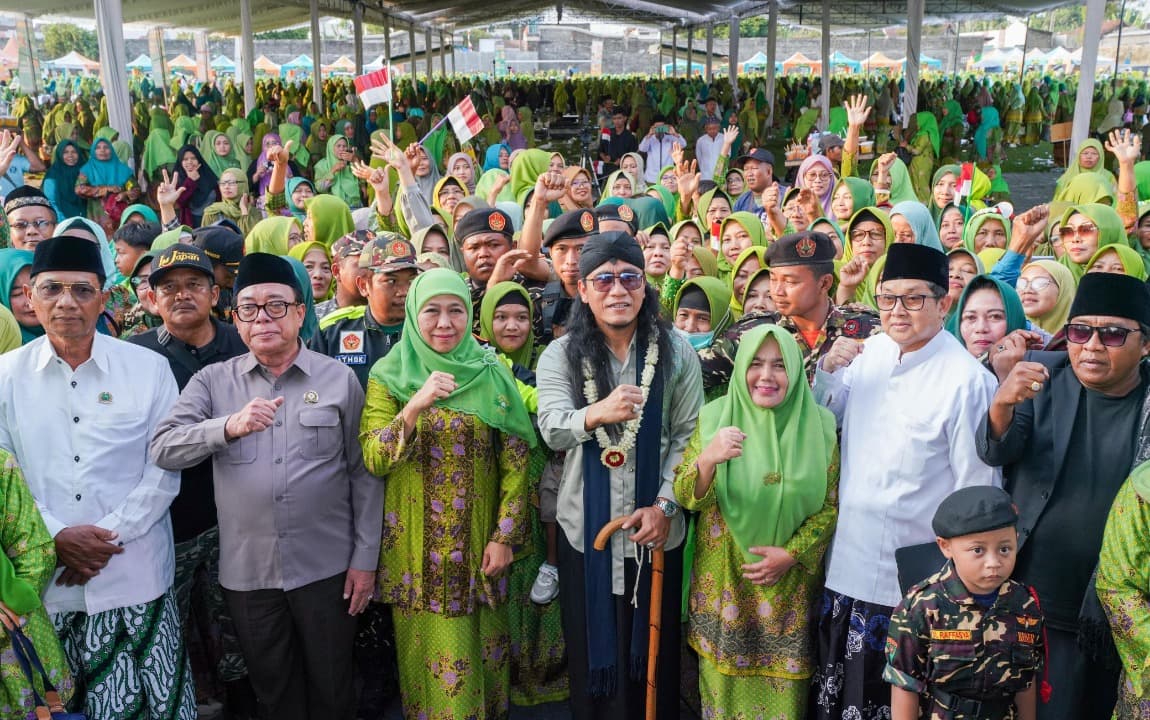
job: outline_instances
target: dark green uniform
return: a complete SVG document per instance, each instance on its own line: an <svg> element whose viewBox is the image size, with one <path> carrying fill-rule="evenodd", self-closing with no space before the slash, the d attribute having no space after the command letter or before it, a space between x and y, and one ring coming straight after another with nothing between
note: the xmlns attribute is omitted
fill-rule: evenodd
<svg viewBox="0 0 1150 720"><path fill-rule="evenodd" d="M804 369L809 383L813 384L817 361L827 353L837 338L843 336L862 341L882 331L880 319L876 312L864 306L852 304L844 306L832 306L820 336L812 347L790 319L777 313L764 313L745 316L728 328L713 341L712 345L699 353L705 389L710 398L712 391L725 392L734 366L734 361L740 339L747 331L762 324L777 324L791 332L803 353Z"/></svg>
<svg viewBox="0 0 1150 720"><path fill-rule="evenodd" d="M975 599L958 576L951 562L942 571L913 587L891 616L887 646L888 663L883 674L884 680L907 691L919 694L923 718L930 720L999 720L1015 717L1013 697L1036 681L1043 665L1043 619L1037 603L1025 586L1013 581L1003 583L991 608L986 608Z"/></svg>

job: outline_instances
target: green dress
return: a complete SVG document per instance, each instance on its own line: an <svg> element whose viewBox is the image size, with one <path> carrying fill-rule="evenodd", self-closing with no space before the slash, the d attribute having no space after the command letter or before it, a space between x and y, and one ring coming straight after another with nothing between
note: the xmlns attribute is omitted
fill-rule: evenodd
<svg viewBox="0 0 1150 720"><path fill-rule="evenodd" d="M528 516L527 485L528 444L520 438L500 433L472 415L436 406L421 414L413 438L405 441L400 402L374 378L368 386L360 436L366 469L387 479L378 584L380 600L394 606L401 693L405 717L447 718L452 717L502 718L508 713L510 673L510 644L507 607L509 577L488 578L481 570L483 553L489 541L514 546L524 543Z"/></svg>
<svg viewBox="0 0 1150 720"><path fill-rule="evenodd" d="M674 493L684 509L698 512L695 551L690 581L688 642L699 654L702 716L716 720L758 717L786 720L804 718L815 652L810 610L820 595L823 583L823 557L833 535L837 515L839 456L836 448L827 473L827 494L822 508L803 523L784 547L798 562L773 586L754 585L742 575L743 554L730 532L720 510L714 483L702 499L693 497L698 473L696 461L703 446L696 428L676 474Z"/></svg>
<svg viewBox="0 0 1150 720"><path fill-rule="evenodd" d="M15 569L16 577L23 580L42 593L52 578L56 564L54 544L14 457L5 451L0 451L0 462L4 466L0 476L0 499L3 503L3 526L0 530L0 544ZM62 649L45 609L41 606L26 616L23 632L32 642L49 676L65 703L72 697L74 686ZM15 658L7 633L0 633L0 717L4 720L24 720L34 707L27 680ZM43 695L43 686L37 677L37 690Z"/></svg>

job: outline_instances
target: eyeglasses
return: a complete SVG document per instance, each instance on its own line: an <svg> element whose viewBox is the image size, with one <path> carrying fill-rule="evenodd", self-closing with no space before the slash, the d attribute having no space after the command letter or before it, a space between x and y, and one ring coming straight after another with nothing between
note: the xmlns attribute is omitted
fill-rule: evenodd
<svg viewBox="0 0 1150 720"><path fill-rule="evenodd" d="M900 302L907 311L917 311L922 310L927 299L935 299L935 296L926 294L909 294L905 295L885 294L876 294L874 297L878 309L882 311L889 311L893 310L896 304Z"/></svg>
<svg viewBox="0 0 1150 720"><path fill-rule="evenodd" d="M609 292L613 287L616 281L620 283L626 291L632 292L641 288L645 281L644 274L626 271L618 274L610 273L604 273L588 278L595 290L604 293Z"/></svg>
<svg viewBox="0 0 1150 720"><path fill-rule="evenodd" d="M1105 326L1097 327L1082 323L1068 323L1065 327L1065 333L1067 341L1081 345L1086 344L1097 332L1100 342L1107 347L1120 347L1124 345L1128 336L1132 333L1142 332L1138 329L1134 329L1117 326Z"/></svg>
<svg viewBox="0 0 1150 720"><path fill-rule="evenodd" d="M218 183L219 186L224 187L234 187L238 185L238 182L235 180L220 180Z"/></svg>
<svg viewBox="0 0 1150 720"><path fill-rule="evenodd" d="M824 173L807 173L804 177L805 182L823 182L830 181L833 177L831 174L823 172Z"/></svg>
<svg viewBox="0 0 1150 720"><path fill-rule="evenodd" d="M182 284L174 281L164 282L155 288L158 294L165 296L174 296L182 292L190 294L200 294L208 291L210 287L205 280L194 279Z"/></svg>
<svg viewBox="0 0 1150 720"><path fill-rule="evenodd" d="M1063 226L1059 228L1059 235L1064 242L1071 240L1076 236L1085 238L1094 236L1098 231L1098 226L1094 224L1085 223L1076 227L1070 226Z"/></svg>
<svg viewBox="0 0 1150 720"><path fill-rule="evenodd" d="M571 183L570 188L577 188L590 187L592 182L584 180L582 181L576 181Z"/></svg>
<svg viewBox="0 0 1150 720"><path fill-rule="evenodd" d="M286 316L289 308L300 305L301 303L276 300L261 304L251 303L240 304L235 307L235 317L242 322L254 322L262 309L270 319L279 319Z"/></svg>
<svg viewBox="0 0 1150 720"><path fill-rule="evenodd" d="M1016 291L1022 292L1028 289L1032 290L1036 292L1040 292L1050 286L1058 287L1056 282L1050 278L1040 277L1035 279L1019 278L1016 283Z"/></svg>
<svg viewBox="0 0 1150 720"><path fill-rule="evenodd" d="M874 230L856 230L851 232L850 237L851 241L859 241L867 239L878 241L885 239L885 231L880 229L876 229Z"/></svg>
<svg viewBox="0 0 1150 720"><path fill-rule="evenodd" d="M44 300L55 301L62 297L63 293L67 290L76 302L83 303L89 302L97 297L99 290L88 283L74 283L46 282L34 287L35 293Z"/></svg>
<svg viewBox="0 0 1150 720"><path fill-rule="evenodd" d="M43 230L47 228L56 226L57 222L54 220L38 220L34 221L19 221L11 223L10 228L21 231L26 231L29 227L33 227L39 230Z"/></svg>

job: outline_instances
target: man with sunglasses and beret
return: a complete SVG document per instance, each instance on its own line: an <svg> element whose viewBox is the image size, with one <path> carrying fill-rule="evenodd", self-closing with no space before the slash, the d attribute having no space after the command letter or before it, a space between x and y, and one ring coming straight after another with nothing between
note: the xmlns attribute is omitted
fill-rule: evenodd
<svg viewBox="0 0 1150 720"><path fill-rule="evenodd" d="M1150 367L1143 361L1150 352L1150 288L1131 276L1091 272L1082 278L1064 330L1067 352L1025 352L1010 345L1019 341L1009 336L1002 341L1001 352L1017 351L1022 358L1000 385L977 433L978 452L985 462L1004 467L1005 486L1019 508L1019 549L1014 578L1037 589L1045 615L1050 653L1049 671L1055 699L1037 709L1040 720L1109 718L1117 697L1118 669L1081 650L1079 638L1109 632L1097 602L1092 575L1098 562L1106 520L1115 496L1135 464L1141 438L1145 438Z"/></svg>

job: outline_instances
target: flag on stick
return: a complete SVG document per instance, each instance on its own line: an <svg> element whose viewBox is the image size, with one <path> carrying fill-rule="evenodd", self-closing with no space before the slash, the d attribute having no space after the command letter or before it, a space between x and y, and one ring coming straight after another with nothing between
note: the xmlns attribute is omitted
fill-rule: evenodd
<svg viewBox="0 0 1150 720"><path fill-rule="evenodd" d="M385 68L356 77L354 81L356 92L366 109L378 104L390 103L392 99L389 68Z"/></svg>
<svg viewBox="0 0 1150 720"><path fill-rule="evenodd" d="M464 144L483 130L484 125L469 96L467 96L449 112L446 119L450 122L460 144Z"/></svg>

